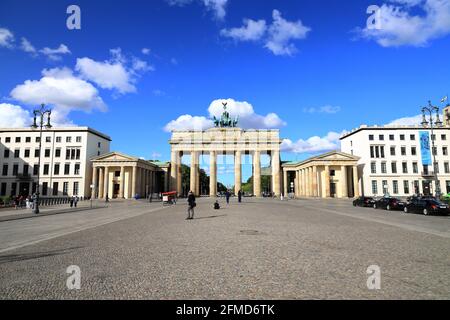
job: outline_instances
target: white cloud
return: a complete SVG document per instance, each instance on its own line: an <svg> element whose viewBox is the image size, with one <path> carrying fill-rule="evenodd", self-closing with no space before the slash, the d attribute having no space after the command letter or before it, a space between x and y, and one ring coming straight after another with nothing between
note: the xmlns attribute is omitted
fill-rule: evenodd
<svg viewBox="0 0 450 320"><path fill-rule="evenodd" d="M218 20L222 20L225 18L226 14L226 8L228 1L229 0L199 0L199 2L203 4L206 8L208 10L213 12L215 16ZM183 6L191 3L195 1L193 0L166 0L169 4L170 5Z"/></svg>
<svg viewBox="0 0 450 320"><path fill-rule="evenodd" d="M314 107L306 108L303 109L303 112L308 113L318 113L335 114L341 111L341 107L337 106L326 105L318 108Z"/></svg>
<svg viewBox="0 0 450 320"><path fill-rule="evenodd" d="M387 124L394 126L394 125L399 126L406 126L419 125L422 121L422 115L416 115L418 116L406 117L400 118L392 121L389 123Z"/></svg>
<svg viewBox="0 0 450 320"><path fill-rule="evenodd" d="M213 127L213 122L205 117L199 116L183 115L178 118L168 123L163 129L168 132L174 131L195 130L204 130Z"/></svg>
<svg viewBox="0 0 450 320"><path fill-rule="evenodd" d="M265 20L258 20L244 19L244 24L241 28L221 29L221 36L230 37L238 41L255 41L262 40L265 48L269 50L276 55L285 55L290 56L294 54L298 51L296 47L292 42L294 40L306 39L308 33L311 29L303 25L302 21L300 20L293 22L284 19L278 10L273 10L272 14L273 20L272 24L268 25Z"/></svg>
<svg viewBox="0 0 450 320"><path fill-rule="evenodd" d="M214 116L220 118L223 112L223 102L227 102L227 109L231 117L235 118L238 117L239 121L238 126L245 129L271 129L283 127L287 124L274 113L270 113L264 116L255 113L253 106L247 102L236 101L233 99L217 99L211 103L208 109L209 117L200 116L184 115L181 116L177 119L170 122L165 126L164 130L169 132L176 130L205 130L214 126L212 119Z"/></svg>
<svg viewBox="0 0 450 320"><path fill-rule="evenodd" d="M0 103L0 128L14 128L27 127L31 125L32 119L30 113L26 110L19 106L6 103Z"/></svg>
<svg viewBox="0 0 450 320"><path fill-rule="evenodd" d="M379 29L370 29L366 27L363 29L357 29L358 33L364 38L375 40L380 45L384 47L390 47L409 46L422 47L428 45L430 41L450 34L450 0L390 0L391 4L383 4L380 8L380 14ZM423 12L421 15L414 13Z"/></svg>
<svg viewBox="0 0 450 320"><path fill-rule="evenodd" d="M40 50L40 54L41 53L48 57L50 60L57 61L61 60L61 55L67 54L71 54L71 52L67 46L63 44L60 44L59 48L53 49L46 47Z"/></svg>
<svg viewBox="0 0 450 320"><path fill-rule="evenodd" d="M120 48L110 50L112 56L110 60L102 61L96 61L88 57L78 58L75 68L80 74L83 79L91 81L95 83L103 89L116 90L122 94L136 92L135 81L136 83L136 77L143 73L154 69L147 62L132 56L130 66L128 60L123 55Z"/></svg>
<svg viewBox="0 0 450 320"><path fill-rule="evenodd" d="M259 20L257 21L249 19L243 19L243 26L239 28L223 29L220 32L222 36L229 37L234 39L238 41L256 41L261 39L265 35L267 28L265 20Z"/></svg>
<svg viewBox="0 0 450 320"><path fill-rule="evenodd" d="M143 53L141 54L148 55L151 53L151 49L147 48L142 48L141 52Z"/></svg>
<svg viewBox="0 0 450 320"><path fill-rule="evenodd" d="M13 33L9 30L5 28L0 28L0 47L12 48L13 47L14 37Z"/></svg>
<svg viewBox="0 0 450 320"><path fill-rule="evenodd" d="M30 53L34 55L38 52L37 51L33 45L31 44L32 43L25 38L23 36L21 39L21 44L20 48L25 52Z"/></svg>
<svg viewBox="0 0 450 320"><path fill-rule="evenodd" d="M319 153L331 151L336 150L340 150L340 138L345 131L341 133L333 132L329 132L326 136L322 137L316 136L311 137L305 140L301 139L295 142L289 139L284 139L281 145L281 150L285 152L298 153Z"/></svg>
<svg viewBox="0 0 450 320"><path fill-rule="evenodd" d="M103 111L106 110L106 106L98 93L97 89L89 83L74 76L71 70L67 68L55 68L53 69L44 69L42 72L43 77L39 80L27 80L13 89L10 94L12 98L25 104L33 106L37 106L43 103L50 105L54 109L53 116L54 122L66 125L71 123L67 118L68 114L74 110L78 110L86 112L90 112L95 109Z"/></svg>
<svg viewBox="0 0 450 320"><path fill-rule="evenodd" d="M219 118L223 112L223 102L227 102L227 109L231 117L239 117L239 126L243 128L250 129L268 129L279 128L285 126L286 124L278 115L274 113L270 113L264 116L255 113L253 106L247 102L236 101L233 99L217 99L212 102L209 107L208 110L210 117L215 116Z"/></svg>

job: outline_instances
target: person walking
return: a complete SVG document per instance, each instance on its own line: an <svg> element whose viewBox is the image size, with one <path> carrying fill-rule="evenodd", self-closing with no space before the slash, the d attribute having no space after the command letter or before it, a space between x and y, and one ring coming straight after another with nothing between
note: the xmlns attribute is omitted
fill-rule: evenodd
<svg viewBox="0 0 450 320"><path fill-rule="evenodd" d="M109 198L108 194L106 194L105 201L107 204L109 202Z"/></svg>
<svg viewBox="0 0 450 320"><path fill-rule="evenodd" d="M191 191L189 191L187 200L188 204L188 216L186 220L190 220L194 219L194 209L196 205L195 198L195 196L193 192Z"/></svg>
<svg viewBox="0 0 450 320"><path fill-rule="evenodd" d="M241 203L242 201L242 192L240 189L238 192L238 202Z"/></svg>
<svg viewBox="0 0 450 320"><path fill-rule="evenodd" d="M74 207L77 207L78 200L79 200L77 195L76 197L75 195L74 200Z"/></svg>
<svg viewBox="0 0 450 320"><path fill-rule="evenodd" d="M228 189L225 194L227 204L229 204L229 202L231 194Z"/></svg>

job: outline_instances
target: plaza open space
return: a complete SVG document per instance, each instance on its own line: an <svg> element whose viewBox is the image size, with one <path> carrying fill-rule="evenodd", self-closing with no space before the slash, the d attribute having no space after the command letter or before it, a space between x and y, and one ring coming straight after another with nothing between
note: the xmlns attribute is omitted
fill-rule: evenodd
<svg viewBox="0 0 450 320"><path fill-rule="evenodd" d="M113 201L103 208L99 202L95 208L0 222L0 299L446 299L450 298L450 217L404 214L399 211L387 211L353 207L349 199L305 199L284 201L269 199L246 198L239 204L233 197L229 205L220 199L221 210L213 210L213 201L209 198L199 198L197 202L194 220L185 221L187 205L183 199L172 206L164 206L159 202L120 200ZM77 265L81 274L80 290L69 290L67 286L67 267ZM379 266L381 274L381 289L369 290L367 269L374 265Z"/></svg>

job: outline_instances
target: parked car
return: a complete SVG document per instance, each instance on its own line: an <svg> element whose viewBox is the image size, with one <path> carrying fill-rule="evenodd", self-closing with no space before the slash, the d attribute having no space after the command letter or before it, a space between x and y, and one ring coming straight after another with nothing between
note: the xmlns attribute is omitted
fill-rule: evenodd
<svg viewBox="0 0 450 320"><path fill-rule="evenodd" d="M433 199L425 199L415 198L404 207L404 213L420 213L425 215L440 214L445 215L449 215L450 213L449 205L443 203Z"/></svg>
<svg viewBox="0 0 450 320"><path fill-rule="evenodd" d="M373 207L373 205L375 201L373 197L367 197L361 196L353 201L353 206L364 207Z"/></svg>
<svg viewBox="0 0 450 320"><path fill-rule="evenodd" d="M400 199L392 197L383 197L374 202L373 207L375 209L384 209L389 211L394 210L403 210L406 204L406 203L401 201Z"/></svg>

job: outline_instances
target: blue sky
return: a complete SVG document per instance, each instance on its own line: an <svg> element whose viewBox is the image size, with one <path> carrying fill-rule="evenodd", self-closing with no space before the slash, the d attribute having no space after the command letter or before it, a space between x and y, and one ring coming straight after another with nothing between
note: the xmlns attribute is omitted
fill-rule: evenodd
<svg viewBox="0 0 450 320"><path fill-rule="evenodd" d="M21 126L27 123L28 112L40 99L56 108L55 121L93 127L112 136L112 149L147 158L170 159L168 123L173 129L191 124L208 126L210 115L217 113L215 106L222 99L229 99L235 113L243 115L243 122L258 127L280 128L282 138L288 139L284 145L283 160L302 159L313 154L338 147L338 134L363 124L385 124L404 117L399 123L411 123L419 113L419 107L431 99L436 103L450 91L450 36L450 0L339 1L335 0L229 0L71 1L53 0L39 1L1 0L0 8L0 126ZM380 6L383 20L382 29L370 30L366 27L368 5ZM67 6L77 4L81 10L81 30L69 30L66 26Z"/></svg>

